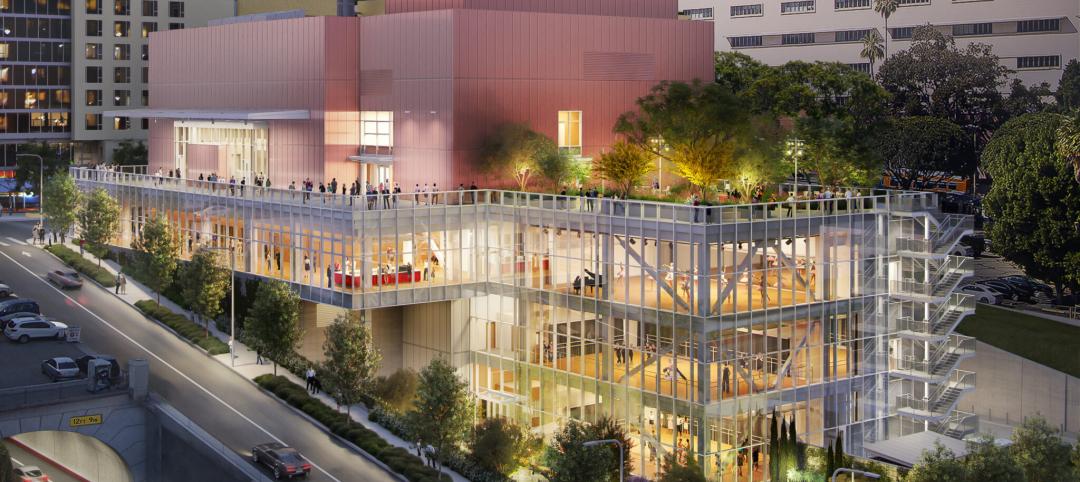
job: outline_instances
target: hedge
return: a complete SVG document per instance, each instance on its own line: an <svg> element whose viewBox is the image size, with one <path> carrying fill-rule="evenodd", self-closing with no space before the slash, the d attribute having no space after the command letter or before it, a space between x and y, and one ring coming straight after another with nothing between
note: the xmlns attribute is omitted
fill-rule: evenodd
<svg viewBox="0 0 1080 482"><path fill-rule="evenodd" d="M134 304L140 310L148 316L168 326L185 338L207 351L211 355L216 355L229 353L228 345L212 335L206 335L205 328L191 321L184 316L173 312L169 309L151 300L140 300Z"/></svg>
<svg viewBox="0 0 1080 482"><path fill-rule="evenodd" d="M403 448L392 446L377 434L357 423L346 423L344 415L310 395L306 390L282 376L266 374L254 378L255 382L289 404L301 410L328 428L331 432L344 438L384 463L396 472L415 482L435 482L439 480L437 471L429 467L419 458ZM442 480L450 480L450 476L444 475Z"/></svg>
<svg viewBox="0 0 1080 482"><path fill-rule="evenodd" d="M442 457L444 465L448 467L473 482L510 482L511 479L497 472L488 469L475 462L469 455L459 450L451 450ZM369 420L380 425L396 435L406 440L410 438L404 418L396 413L381 406L376 406L369 411Z"/></svg>
<svg viewBox="0 0 1080 482"><path fill-rule="evenodd" d="M43 248L59 258L67 265L91 278L99 284L106 287L115 287L115 277L107 270L103 268L67 247L59 244L54 244Z"/></svg>

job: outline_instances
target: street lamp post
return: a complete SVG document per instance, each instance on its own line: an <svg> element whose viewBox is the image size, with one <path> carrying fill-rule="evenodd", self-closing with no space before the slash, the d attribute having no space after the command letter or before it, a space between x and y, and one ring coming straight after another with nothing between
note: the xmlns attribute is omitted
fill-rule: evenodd
<svg viewBox="0 0 1080 482"><path fill-rule="evenodd" d="M206 249L214 251L228 251L230 259L230 337L229 346L231 366L235 367L235 361L236 357L234 343L235 345L235 274L236 270L235 265L235 247L231 245L227 247L221 247L205 246Z"/></svg>
<svg viewBox="0 0 1080 482"><path fill-rule="evenodd" d="M603 439L601 440L597 440L584 442L582 446L589 447L597 446L603 444L610 444L612 443L617 445L619 450L619 468L620 472L619 481L624 482L624 461L623 446L622 442L616 439Z"/></svg>
<svg viewBox="0 0 1080 482"><path fill-rule="evenodd" d="M838 474L844 472L849 473L853 475L861 475L868 478L873 479L878 479L882 476L876 473L841 467L836 469L831 476L831 482L836 482Z"/></svg>
<svg viewBox="0 0 1080 482"><path fill-rule="evenodd" d="M795 170L794 173L794 187L795 195L798 196L798 171L799 173L798 166L799 159L803 154L803 147L804 143L801 139L793 138L787 142L787 150L786 152L789 157L793 158Z"/></svg>
<svg viewBox="0 0 1080 482"><path fill-rule="evenodd" d="M39 189L38 187L40 217L39 222L39 228L44 229L44 208L43 210L44 202L44 165L42 156L36 154L24 153L16 154L16 157L30 157L37 158L39 162Z"/></svg>

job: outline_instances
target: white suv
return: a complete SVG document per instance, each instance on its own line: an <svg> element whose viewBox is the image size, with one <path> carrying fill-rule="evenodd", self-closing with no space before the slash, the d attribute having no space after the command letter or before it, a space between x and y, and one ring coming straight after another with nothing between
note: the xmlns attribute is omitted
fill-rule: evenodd
<svg viewBox="0 0 1080 482"><path fill-rule="evenodd" d="M25 343L34 338L46 338L61 339L66 335L68 327L66 324L58 322L39 316L34 316L30 317L25 317L15 318L7 322L3 331L5 336L11 340Z"/></svg>

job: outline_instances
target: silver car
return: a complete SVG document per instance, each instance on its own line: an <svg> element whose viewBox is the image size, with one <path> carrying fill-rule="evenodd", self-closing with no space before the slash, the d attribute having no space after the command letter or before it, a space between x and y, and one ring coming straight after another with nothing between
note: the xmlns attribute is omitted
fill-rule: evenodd
<svg viewBox="0 0 1080 482"><path fill-rule="evenodd" d="M66 324L59 322L37 315L15 318L5 323L3 330L4 334L8 339L22 343L26 343L32 339L62 339L66 336L68 328Z"/></svg>
<svg viewBox="0 0 1080 482"><path fill-rule="evenodd" d="M79 369L75 361L68 357L55 357L43 361L41 365L42 372L54 382L62 379L71 378L77 378L80 374Z"/></svg>

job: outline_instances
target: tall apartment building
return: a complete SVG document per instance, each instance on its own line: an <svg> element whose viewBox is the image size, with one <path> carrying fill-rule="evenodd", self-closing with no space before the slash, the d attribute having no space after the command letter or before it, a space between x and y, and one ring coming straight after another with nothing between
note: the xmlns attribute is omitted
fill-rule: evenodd
<svg viewBox="0 0 1080 482"><path fill-rule="evenodd" d="M890 51L908 48L913 27L929 24L954 37L959 45L969 42L989 44L1004 66L1016 71L1016 77L1028 85L1046 82L1055 88L1066 63L1080 56L1080 36L1076 27L1080 21L1080 3L1073 0L900 0L900 6L890 18L887 32L882 17L872 9L872 0L679 0L681 12L691 19L712 21L716 28L716 51L740 51L770 65L779 65L792 60L842 62L869 73L870 64L860 56L862 38L872 29L888 40Z"/></svg>
<svg viewBox="0 0 1080 482"><path fill-rule="evenodd" d="M971 232L971 218L940 214L934 193L854 192L844 199L713 207L464 188L476 181L484 187L508 183L476 169L483 139L504 122L525 122L573 155L593 156L613 142L613 122L660 81L706 79L712 77L713 26L676 19L676 0L514 2L388 0L386 15L354 18L314 17L234 24L158 34L151 39L150 107L125 113L150 120L150 174L73 168L80 189L105 188L121 204L121 228L113 242L127 249L149 216L165 216L178 233L183 258L203 246L226 247L240 277L283 280L301 295L305 346L319 346L324 328L342 310L360 311L383 355L382 372L423 367L435 357L447 359L467 381L485 416L508 416L539 433L550 434L569 418L590 421L609 414L627 424L635 443L632 455L636 473L655 478L662 455L676 450L695 452L712 481L766 481L769 418L773 412L794 422L803 441L824 446L841 433L849 453L897 457L894 445L960 436L972 431L974 418L955 411L958 398L973 387L974 374L956 370L956 362L972 353L972 339L952 334L957 321L974 309L970 297L952 292L971 271L971 260L947 255L963 234ZM305 179L330 190L303 191ZM270 188L252 184L257 175L271 179ZM179 169L181 178L152 175ZM362 187L350 196L346 185Z"/></svg>
<svg viewBox="0 0 1080 482"><path fill-rule="evenodd" d="M153 32L203 26L211 19L236 15L233 0L0 0L0 21L3 25L0 46L0 143L2 150L0 172L12 172L16 145L26 142L43 141L54 143L57 149L77 161L97 162L107 158L121 140L147 140L147 125L121 116L103 116L105 110L148 105L148 83L149 37Z"/></svg>

